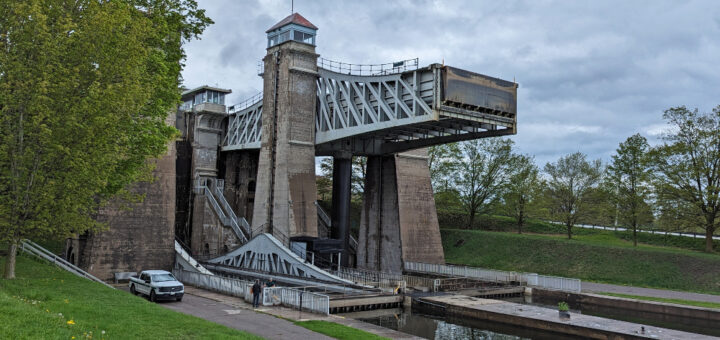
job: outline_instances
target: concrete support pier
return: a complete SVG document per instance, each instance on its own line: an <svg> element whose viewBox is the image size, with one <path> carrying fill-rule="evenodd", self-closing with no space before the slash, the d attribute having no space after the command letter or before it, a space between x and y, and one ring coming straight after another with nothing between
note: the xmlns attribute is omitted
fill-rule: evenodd
<svg viewBox="0 0 720 340"><path fill-rule="evenodd" d="M361 268L398 273L402 272L404 261L431 263L445 263L430 179L426 149L421 149L388 156L368 156L365 184L365 194L361 217L357 264Z"/></svg>
<svg viewBox="0 0 720 340"><path fill-rule="evenodd" d="M270 47L264 60L264 82L262 124L262 137L252 224L253 235L264 232L272 234L288 246L290 237L299 236L317 237L317 225L315 167L315 131L317 56L313 45L292 41L287 41L281 44Z"/></svg>

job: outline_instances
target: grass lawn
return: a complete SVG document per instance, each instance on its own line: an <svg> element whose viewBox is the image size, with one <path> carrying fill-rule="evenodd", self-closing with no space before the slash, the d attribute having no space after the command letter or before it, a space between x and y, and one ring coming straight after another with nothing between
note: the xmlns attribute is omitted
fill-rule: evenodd
<svg viewBox="0 0 720 340"><path fill-rule="evenodd" d="M559 235L533 235L472 230L441 229L442 238L446 261L455 264L513 271L535 272L540 274L579 278L584 280L627 285L720 294L720 255L697 252L676 248L647 245L633 247L631 243L603 234L578 235L570 241Z"/></svg>
<svg viewBox="0 0 720 340"><path fill-rule="evenodd" d="M720 303L709 302L695 301L689 300L673 299L653 297L642 296L622 294L612 293L598 293L598 294L631 299L651 301L677 304L708 308L720 309Z"/></svg>
<svg viewBox="0 0 720 340"><path fill-rule="evenodd" d="M16 280L0 280L0 339L83 339L87 338L102 339L262 339L251 334L239 331L195 317L175 312L119 290L110 289L102 285L73 275L43 262L24 256L17 256ZM5 257L0 259L0 269L4 265Z"/></svg>
<svg viewBox="0 0 720 340"><path fill-rule="evenodd" d="M328 321L314 320L309 321L298 321L293 323L313 331L319 333L341 340L366 340L364 339L372 340L389 339L368 332Z"/></svg>

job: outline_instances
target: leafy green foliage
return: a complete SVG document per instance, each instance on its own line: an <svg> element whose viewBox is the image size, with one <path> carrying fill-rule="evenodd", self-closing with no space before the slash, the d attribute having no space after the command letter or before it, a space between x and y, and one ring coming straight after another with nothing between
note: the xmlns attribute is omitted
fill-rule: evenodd
<svg viewBox="0 0 720 340"><path fill-rule="evenodd" d="M542 189L544 185L539 175L539 170L531 156L517 156L514 168L507 186L507 190L503 197L505 213L515 218L518 226L518 233L522 233L522 228L528 216L539 209L538 203L541 197Z"/></svg>
<svg viewBox="0 0 720 340"><path fill-rule="evenodd" d="M602 178L602 165L600 160L588 162L584 154L578 152L560 158L557 162L546 164L544 170L550 177L547 182L547 191L551 214L566 225L568 238L572 238L572 228L583 214L587 213L588 206L590 205L589 194Z"/></svg>
<svg viewBox="0 0 720 340"><path fill-rule="evenodd" d="M635 134L622 143L612 157L612 162L607 169L608 174L607 179L615 189L612 193L613 200L616 205L619 218L633 229L633 233L636 234L638 226L652 221L652 215L648 213L650 209L647 203L650 193L650 160L648 156L649 146L645 137ZM636 238L634 238L634 245L638 244Z"/></svg>
<svg viewBox="0 0 720 340"><path fill-rule="evenodd" d="M482 139L463 142L460 147L462 160L457 166L457 174L455 178L455 187L460 194L460 198L464 209L468 215L468 226L472 225L476 215L489 212L491 207L498 203L509 182L518 157L512 150L513 142L508 139L494 139Z"/></svg>
<svg viewBox="0 0 720 340"><path fill-rule="evenodd" d="M102 228L91 216L113 197L140 200L127 191L128 185L140 180L149 180L152 166L146 159L162 155L176 130L166 124L168 113L179 101L179 76L184 56L182 43L200 33L211 22L192 0L81 1L39 0L18 1L0 0L0 51L0 150L0 240L10 241L12 248L20 239L38 236L63 238L72 234ZM14 267L12 255L4 275L11 278Z"/></svg>
<svg viewBox="0 0 720 340"><path fill-rule="evenodd" d="M659 199L667 203L674 203L682 208L683 220L702 221L700 225L706 232L706 251L711 252L713 248L712 236L720 223L720 135L720 106L713 109L712 113L700 114L697 109L692 111L683 106L665 110L664 118L676 129L664 136L665 143L654 149L652 153Z"/></svg>

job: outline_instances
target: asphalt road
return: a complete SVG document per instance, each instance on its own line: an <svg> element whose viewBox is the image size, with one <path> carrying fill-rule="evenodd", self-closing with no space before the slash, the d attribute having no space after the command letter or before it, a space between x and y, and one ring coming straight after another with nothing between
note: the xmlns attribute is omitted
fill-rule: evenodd
<svg viewBox="0 0 720 340"><path fill-rule="evenodd" d="M185 293L182 302L168 301L158 301L158 305L186 314L191 315L232 328L249 332L267 339L275 339L279 340L294 339L312 340L316 339L325 340L333 340L333 338L314 332L285 320L269 315L255 312L251 310L237 307L205 298ZM129 292L127 288L122 289Z"/></svg>

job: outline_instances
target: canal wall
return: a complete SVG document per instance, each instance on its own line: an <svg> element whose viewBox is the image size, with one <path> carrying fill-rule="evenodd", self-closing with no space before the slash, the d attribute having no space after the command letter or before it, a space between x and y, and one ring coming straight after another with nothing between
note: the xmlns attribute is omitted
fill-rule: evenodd
<svg viewBox="0 0 720 340"><path fill-rule="evenodd" d="M557 310L530 305L526 305L497 300L475 298L459 295L446 295L413 299L413 309L423 313L503 323L530 329L560 333L585 338L596 339L715 339L714 337L616 320L580 314L573 314L571 319L560 319Z"/></svg>
<svg viewBox="0 0 720 340"><path fill-rule="evenodd" d="M589 308L601 311L619 309L644 313L658 314L665 317L670 316L684 319L705 320L711 322L720 322L720 310L716 309L680 305L676 304L647 301L617 297L593 294L582 294L531 288L525 291L532 296L533 302L546 302L553 305L560 301L567 302L573 308L581 306L584 311Z"/></svg>

